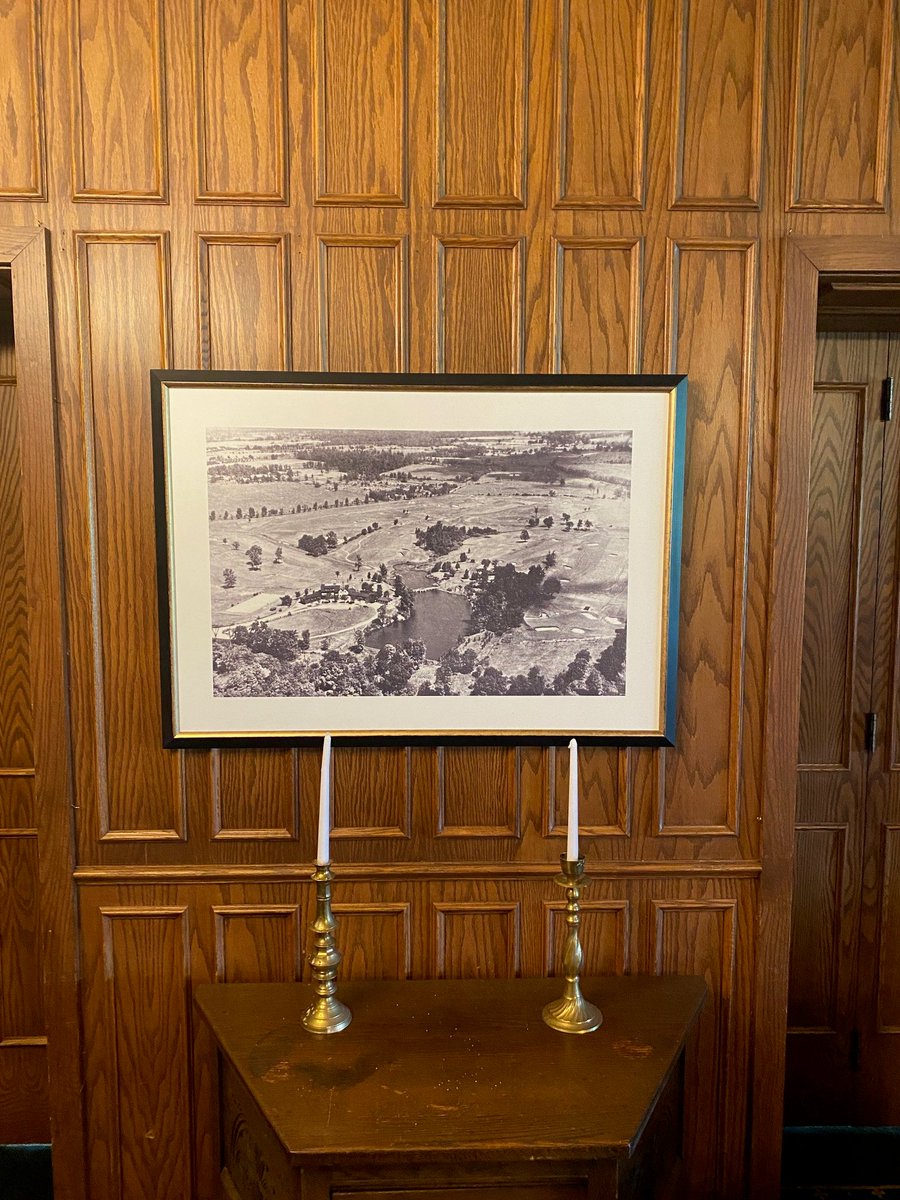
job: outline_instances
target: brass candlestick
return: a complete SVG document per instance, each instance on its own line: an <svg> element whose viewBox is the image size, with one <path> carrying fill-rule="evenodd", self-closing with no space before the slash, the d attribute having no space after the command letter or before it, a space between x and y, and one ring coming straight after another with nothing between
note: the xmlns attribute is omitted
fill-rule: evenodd
<svg viewBox="0 0 900 1200"><path fill-rule="evenodd" d="M563 961L566 982L562 996L546 1005L542 1011L543 1020L554 1029L569 1033L586 1033L598 1029L602 1023L602 1015L598 1008L584 999L580 989L579 977L583 961L583 954L579 936L579 905L580 887L585 878L583 857L573 862L560 855L561 873L555 881L566 889L566 921L568 928Z"/></svg>
<svg viewBox="0 0 900 1200"><path fill-rule="evenodd" d="M312 926L314 937L314 949L309 959L312 969L316 999L303 1015L302 1022L305 1028L313 1033L326 1034L335 1033L347 1027L353 1018L348 1007L335 998L337 969L343 954L336 948L334 934L338 925L331 908L331 882L334 876L329 865L317 865L312 877L316 884L316 916Z"/></svg>

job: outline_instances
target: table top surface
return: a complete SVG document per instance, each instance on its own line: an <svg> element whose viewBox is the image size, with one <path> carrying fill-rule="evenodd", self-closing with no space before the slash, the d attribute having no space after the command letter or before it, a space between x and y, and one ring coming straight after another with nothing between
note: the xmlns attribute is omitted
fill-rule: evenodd
<svg viewBox="0 0 900 1200"><path fill-rule="evenodd" d="M304 1030L300 1018L313 997L307 984L218 984L197 987L194 999L226 1059L230 1061L280 1142L297 1165L335 1163L357 1156L415 1159L464 1150L468 1158L520 1158L526 1153L540 1158L609 1157L630 1154L672 1070L707 993L700 977L601 977L583 982L584 995L600 1007L605 1021L598 1031L580 1036L553 1031L541 1019L542 1006L562 993L559 979L519 979L507 981L414 981L340 984L337 995L353 1010L352 1024L339 1034L315 1035Z"/></svg>

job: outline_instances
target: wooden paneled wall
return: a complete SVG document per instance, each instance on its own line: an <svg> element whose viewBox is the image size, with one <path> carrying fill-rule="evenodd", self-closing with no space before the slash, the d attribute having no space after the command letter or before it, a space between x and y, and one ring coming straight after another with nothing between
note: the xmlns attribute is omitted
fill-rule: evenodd
<svg viewBox="0 0 900 1200"><path fill-rule="evenodd" d="M667 751L583 750L587 962L596 971L699 971L713 992L689 1064L688 1136L694 1197L740 1196L775 1134L777 1097L752 1093L754 1022L771 1010L758 896L768 867L761 853L763 736L779 281L783 234L898 233L900 211L889 207L898 146L892 0L145 0L0 3L0 147L0 226L47 225L51 242L73 785L73 807L80 941L83 1121L55 1112L56 1186L60 1200L144 1200L216 1194L210 1049L192 1025L189 984L207 980L288 979L303 975L319 754L313 749L169 752L161 747L148 380L150 367L456 371L686 371L690 379L677 746ZM346 971L364 977L537 974L558 969L559 899L550 880L562 848L566 765L551 747L398 746L336 750L335 851ZM16 660L4 651L0 714L15 706ZM0 560L0 595L16 595L17 560Z"/></svg>

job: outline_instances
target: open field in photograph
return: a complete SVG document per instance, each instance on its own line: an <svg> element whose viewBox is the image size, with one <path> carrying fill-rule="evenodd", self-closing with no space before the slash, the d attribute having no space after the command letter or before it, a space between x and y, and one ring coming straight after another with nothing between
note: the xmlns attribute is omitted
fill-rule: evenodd
<svg viewBox="0 0 900 1200"><path fill-rule="evenodd" d="M620 431L453 433L226 429L207 433L210 583L215 695L229 696L385 695L624 694L632 437Z"/></svg>

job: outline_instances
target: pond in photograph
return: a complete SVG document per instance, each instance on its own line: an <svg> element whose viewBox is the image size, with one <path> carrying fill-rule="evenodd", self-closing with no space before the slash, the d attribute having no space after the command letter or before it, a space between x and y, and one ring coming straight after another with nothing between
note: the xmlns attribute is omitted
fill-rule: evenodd
<svg viewBox="0 0 900 1200"><path fill-rule="evenodd" d="M454 647L460 635L466 633L471 610L469 602L463 595L434 589L413 592L413 611L409 618L373 632L366 640L365 645L376 650L387 645L401 645L409 639L418 639L424 643L429 660L437 660Z"/></svg>

